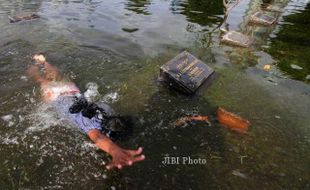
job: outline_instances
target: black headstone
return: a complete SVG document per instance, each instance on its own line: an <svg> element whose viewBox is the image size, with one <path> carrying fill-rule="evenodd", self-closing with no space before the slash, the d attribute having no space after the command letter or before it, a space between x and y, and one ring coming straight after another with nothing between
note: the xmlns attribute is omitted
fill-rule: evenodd
<svg viewBox="0 0 310 190"><path fill-rule="evenodd" d="M163 79L171 86L179 90L188 94L192 94L211 76L214 72L214 70L206 64L191 54L185 51L178 55L174 58L165 64L160 68L160 74Z"/></svg>

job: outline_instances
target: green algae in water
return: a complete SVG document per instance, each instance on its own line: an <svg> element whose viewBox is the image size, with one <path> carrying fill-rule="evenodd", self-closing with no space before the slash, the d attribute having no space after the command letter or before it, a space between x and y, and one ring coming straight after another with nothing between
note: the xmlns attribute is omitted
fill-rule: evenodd
<svg viewBox="0 0 310 190"><path fill-rule="evenodd" d="M271 97L264 89L248 78L246 74L235 68L217 70L219 76L209 88L196 98L188 99L159 86L152 82L157 76L160 64L166 62L165 58L149 59L139 73L126 82L126 87L122 88L122 98L119 103L126 111L137 113L145 119L144 129L147 133L144 139L153 151L149 153L150 162L152 162L157 174L162 172L173 176L177 169L169 168L163 169L156 164L163 152L170 153L169 146L177 145L177 153L207 159L207 164L197 168L192 166L181 168L182 172L191 172L196 174L197 178L208 179L201 183L196 183L192 186L207 187L211 184L221 188L240 188L240 186L246 186L253 189L260 187L280 188L281 184L285 187L296 187L303 188L304 183L297 184L297 180L306 181L306 171L297 169L301 163L305 165L308 151L298 144L303 141L299 131L302 126L291 113L287 113L281 106L278 101ZM250 120L253 125L250 127L249 134L241 136L226 129L215 123L211 128L204 128L199 125L176 131L165 130L165 125L180 114L181 109L191 110L195 107L201 112L210 116L217 106L224 106ZM235 177L232 173L236 169L250 177L246 180ZM191 149L186 149L186 144L192 144ZM183 135L179 141L176 135ZM241 163L240 156L246 156ZM276 114L281 116L281 119L275 118ZM297 157L299 162L293 162ZM230 183L220 183L226 180ZM168 105L167 99L172 100ZM128 175L133 173L129 170ZM151 108L151 112L146 110ZM271 143L274 148L270 148ZM262 186L261 181L265 182Z"/></svg>
<svg viewBox="0 0 310 190"><path fill-rule="evenodd" d="M310 4L308 3L305 9L296 13L283 17L284 21L289 24L283 24L280 29L278 33L276 38L271 39L270 49L269 47L267 50L274 58L278 60L277 67L284 72L290 76L294 79L303 81L307 80L306 78L310 73L310 45L310 33L306 31L310 26ZM303 69L296 70L290 65L296 65Z"/></svg>
<svg viewBox="0 0 310 190"><path fill-rule="evenodd" d="M300 112L283 107L279 107L278 103L284 100L270 97L269 93L249 79L242 69L257 64L257 58L250 52L238 50L229 54L230 60L229 65L233 65L232 69L217 70L220 75L203 94L193 99L189 99L155 83L160 66L181 51L183 47L176 47L170 57L153 60L141 61L137 66L132 64L133 60L127 57L113 59L118 55L99 47L103 44L113 49L117 52L124 52L131 55L134 50L133 45L125 46L128 42L118 44L124 40L116 35L98 35L98 31L90 34L91 30L84 33L79 29L84 40L68 40L69 44L63 43L69 36L64 36L63 40L57 34L63 35L62 31L51 33L44 30L34 37L28 34L25 38L34 46L21 55L8 57L6 62L12 65L8 71L13 74L18 74L19 62L23 63L24 57L32 54L35 50L48 52L51 63L56 63L61 70L72 70L77 76L76 81L79 85L91 81L95 81L101 86L111 86L106 92L118 88L120 83L124 83L120 90L120 101L116 103L124 113L137 114L145 123L138 130L129 142L125 142L127 148L132 148L138 145L144 146L147 160L125 170L106 173L100 163L104 154L95 150L91 151L84 151L85 147L78 147L84 141L88 143L88 139L73 129L58 126L40 133L43 138L30 140L20 145L6 145L0 146L3 155L0 162L0 188L5 189L13 189L7 169L19 164L24 172L20 172L20 181L16 180L16 187L34 189L58 187L46 185L52 184L64 189L74 186L81 188L92 186L96 189L106 189L112 186L118 189L136 189L141 186L147 189L156 189L173 187L177 189L238 189L246 187L248 189L309 189L309 173L306 167L309 159L309 138L303 139L310 133L303 133L302 127L310 122L299 123ZM182 109L189 110L197 110L208 115L219 105L226 106L231 110L250 120L253 124L249 136L240 136L216 125L211 128L200 126L193 126L187 129L175 130L164 129L167 123L182 114ZM179 9L191 22L206 25L214 23L213 11L222 12L222 7L216 8L222 1L210 1L190 0L188 1L177 1L185 10ZM166 167L160 164L165 153L207 158L207 165L201 166L176 166ZM25 99L22 95L22 100L18 101L14 99L5 98L11 107L21 107ZM30 142L46 145L43 150L33 149L29 153L26 149ZM52 154L45 157L42 165L36 167L36 161L46 150ZM54 151L51 145L46 143L50 137L63 152ZM245 174L250 178L246 180L231 174L235 170ZM8 132L16 128L3 128L1 135L5 135L4 130L12 136L24 137L19 134ZM11 82L12 91L24 92L18 89L21 82ZM196 56L199 51L206 56L203 60L207 61L210 57L205 50L199 50L192 51ZM142 8L137 10L146 10L151 1L140 1ZM73 170L59 172L74 164ZM31 92L33 86L27 85L25 90ZM3 166L4 160L10 160L10 165ZM43 17L45 12L54 9L46 8L41 13ZM161 42L159 36L154 36L154 40ZM173 46L168 41L164 48ZM246 156L241 165L240 156ZM287 92L294 92L293 88L288 88ZM27 126L31 124L23 122L22 125ZM70 12L69 4L65 9ZM19 39L22 34L14 35ZM146 44L153 48L155 44ZM178 146L175 151L171 146ZM18 159L29 159L22 162ZM196 4L191 8L188 4ZM81 51L73 51L77 47ZM154 14L150 8L149 14ZM280 116L279 120L273 114ZM4 104L7 110L8 104ZM133 0L129 2L139 2ZM282 58L282 54L277 57ZM24 67L19 70L24 71Z"/></svg>

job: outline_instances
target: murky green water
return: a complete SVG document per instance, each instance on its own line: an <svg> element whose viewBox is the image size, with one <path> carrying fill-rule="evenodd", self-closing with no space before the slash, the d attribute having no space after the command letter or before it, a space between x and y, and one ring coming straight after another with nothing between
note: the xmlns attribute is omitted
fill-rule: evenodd
<svg viewBox="0 0 310 190"><path fill-rule="evenodd" d="M309 77L310 72L309 61L310 45L309 20L309 3L299 0L270 2L284 9L284 13L274 13L279 19L277 25L270 27L260 27L247 24L249 16L261 7L261 0L242 0L230 13L225 22L222 1L184 0L167 1L163 0L121 0L107 1L75 0L57 1L51 0L31 1L12 1L0 0L0 116L2 117L0 125L0 189L197 189L309 189L310 132L309 119L310 98ZM46 53L49 62L55 65L69 78L78 84L83 91L87 82L94 82L100 86L100 100L110 103L121 113L133 115L138 119L131 138L119 143L128 148L143 146L147 157L145 161L121 171L105 171L104 162L109 162L109 157L94 147L86 137L73 127L59 119L50 106L41 103L38 88L25 72L31 61L31 56L39 52ZM187 97L169 89L157 81L160 66L184 50L188 50L214 68L217 74L215 79L209 87L201 89L194 97ZM175 129L169 128L169 123L187 113L196 112L212 116L218 106L222 106L250 120L252 124L248 134L243 135L229 131L214 122L211 127L201 124ZM247 49L231 47L219 43L220 33L217 27L222 24L230 30L236 30L247 34L254 38L254 45ZM162 160L168 156L199 158L206 159L206 165L163 165ZM38 20L9 25L7 15L16 15L24 12L37 12L42 18ZM263 70L264 64L271 64L270 73Z"/></svg>

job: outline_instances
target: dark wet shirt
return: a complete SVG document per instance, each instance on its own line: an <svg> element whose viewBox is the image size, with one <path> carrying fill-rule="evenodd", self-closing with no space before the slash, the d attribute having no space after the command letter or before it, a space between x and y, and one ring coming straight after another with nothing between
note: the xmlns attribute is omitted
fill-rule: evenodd
<svg viewBox="0 0 310 190"><path fill-rule="evenodd" d="M69 107L73 104L73 100L74 96L59 96L57 99L52 102L53 106L56 110L60 117L65 119L72 123L73 125L78 127L80 129L85 133L87 134L91 129L95 129L102 130L102 120L101 120L96 117L94 117L90 119L86 117L83 116L81 112L74 114L70 113L69 111ZM110 114L109 115L113 114L113 110L112 109L109 105L102 103L97 105L104 109L106 113Z"/></svg>

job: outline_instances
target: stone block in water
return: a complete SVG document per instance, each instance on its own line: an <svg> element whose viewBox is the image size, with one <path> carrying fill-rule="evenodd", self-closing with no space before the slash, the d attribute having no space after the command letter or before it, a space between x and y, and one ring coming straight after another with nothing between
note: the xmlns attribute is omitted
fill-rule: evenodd
<svg viewBox="0 0 310 190"><path fill-rule="evenodd" d="M191 54L185 51L178 55L167 63L160 67L160 75L162 79L166 82L172 87L178 90L187 94L193 94L214 72L214 70L206 64Z"/></svg>
<svg viewBox="0 0 310 190"><path fill-rule="evenodd" d="M250 37L238 32L233 31L229 31L222 37L221 42L230 45L244 47L248 47L250 46L252 41Z"/></svg>
<svg viewBox="0 0 310 190"><path fill-rule="evenodd" d="M251 16L250 21L251 22L256 24L267 25L267 26L270 25L274 24L276 22L277 18L273 17L259 11L255 13Z"/></svg>
<svg viewBox="0 0 310 190"><path fill-rule="evenodd" d="M40 16L34 13L32 13L28 14L15 16L10 17L12 16L8 16L9 19L11 23L14 23L27 20L31 20L35 19L40 18Z"/></svg>
<svg viewBox="0 0 310 190"><path fill-rule="evenodd" d="M275 12L282 13L283 11L284 10L279 7L274 5L269 5L263 9L266 11Z"/></svg>

